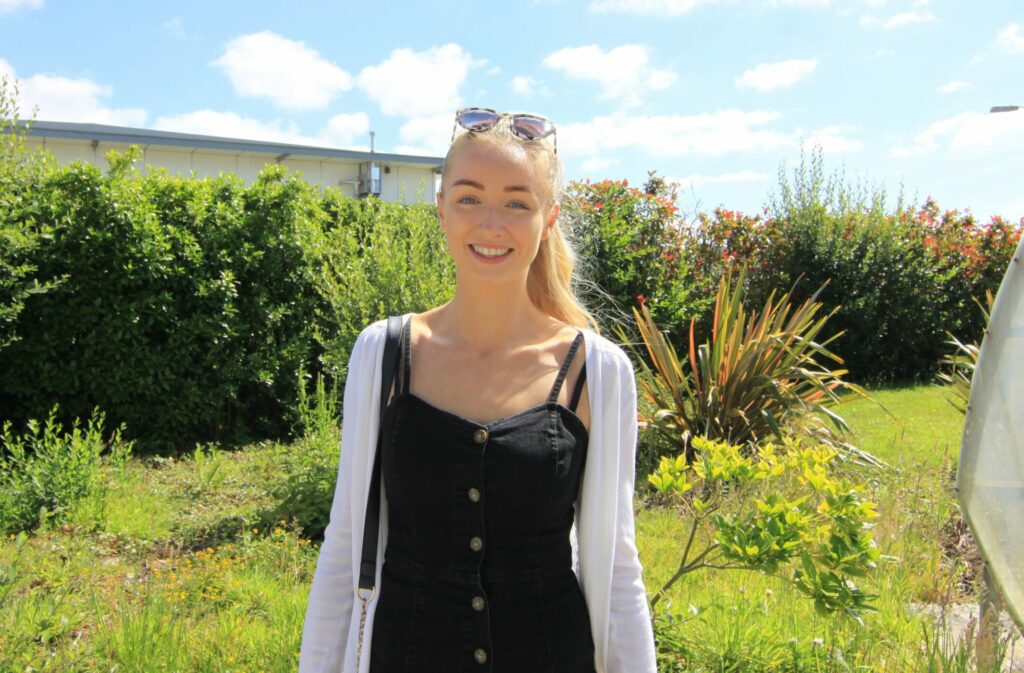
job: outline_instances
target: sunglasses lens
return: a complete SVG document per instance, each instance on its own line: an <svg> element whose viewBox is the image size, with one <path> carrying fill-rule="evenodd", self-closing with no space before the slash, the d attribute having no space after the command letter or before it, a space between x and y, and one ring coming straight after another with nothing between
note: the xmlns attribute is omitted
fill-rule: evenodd
<svg viewBox="0 0 1024 673"><path fill-rule="evenodd" d="M530 140L534 140L546 137L554 131L554 126L549 120L539 117L531 115L520 115L515 117L512 122L512 127L516 134L525 139Z"/></svg>
<svg viewBox="0 0 1024 673"><path fill-rule="evenodd" d="M494 126L500 117L497 113L487 110L470 108L461 112L458 117L458 121L461 126L471 131L484 131Z"/></svg>

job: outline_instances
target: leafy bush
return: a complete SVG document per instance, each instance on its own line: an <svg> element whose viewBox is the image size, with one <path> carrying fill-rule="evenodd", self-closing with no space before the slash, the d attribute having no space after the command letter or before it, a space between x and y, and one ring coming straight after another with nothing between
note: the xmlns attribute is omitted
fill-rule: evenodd
<svg viewBox="0 0 1024 673"><path fill-rule="evenodd" d="M987 314L976 311L978 299L997 290L1014 254L1024 228L1024 218L1015 226L997 215L984 225L979 224L972 215L954 210L941 211L935 201L929 197L920 208L903 216L915 226L923 229L925 246L932 251L947 280L944 293L943 311L946 317L945 328L955 339L974 340L987 326Z"/></svg>
<svg viewBox="0 0 1024 673"><path fill-rule="evenodd" d="M273 514L274 518L287 517L302 528L304 536L309 539L321 539L329 521L331 504L336 487L341 437L336 391L325 388L324 377L316 379L315 392L311 398L306 392L306 386L300 382L298 408L302 431L300 441L288 452L294 459L289 475L285 482L274 489L273 495L280 501Z"/></svg>
<svg viewBox="0 0 1024 673"><path fill-rule="evenodd" d="M825 305L838 308L830 323L841 335L831 349L843 359L854 381L916 380L933 375L947 330L960 338L971 338L980 328L971 297L996 289L1020 235L1021 226L1014 227L999 218L982 228L969 216L950 211L940 214L932 200L916 211L897 202L893 210L887 210L885 191L848 181L841 172L826 176L819 151L808 161L803 159L791 176L780 170L778 187L763 215L749 216L725 209L699 215L686 235L682 250L695 274L697 285L709 292L731 265L742 262L749 269L745 298L751 305L761 305L773 291L793 286L793 300L802 301L827 283L819 296ZM710 329L711 316L704 313L698 323L698 333Z"/></svg>
<svg viewBox="0 0 1024 673"><path fill-rule="evenodd" d="M856 380L909 380L933 369L939 351L945 318L942 310L943 290L948 276L925 245L921 231L903 225L902 206L898 204L894 217L885 213L886 195L884 190L849 184L841 173L825 176L819 151L808 164L802 161L790 181L780 169L778 193L771 198L770 215L784 224L786 245L782 250L783 270L792 283L802 276L806 284L796 297L809 296L811 289L830 282L820 299L828 305L839 307L832 325L845 333L834 345Z"/></svg>
<svg viewBox="0 0 1024 673"><path fill-rule="evenodd" d="M34 276L36 268L33 262L37 250L50 234L50 229L36 222L39 215L33 195L43 176L53 165L46 155L28 151L25 146L25 138L32 121L21 126L17 102L17 83L9 81L5 74L0 79L0 350L20 337L17 332L18 319L26 301L31 295L47 292L58 283L60 279L41 284Z"/></svg>
<svg viewBox="0 0 1024 673"><path fill-rule="evenodd" d="M613 309L628 315L629 308L645 303L658 321L679 325L704 310L708 302L708 296L699 292L680 250L682 238L682 225L675 206L675 186L652 173L643 189L630 187L628 181L572 182L566 191L563 208L571 237L577 246L583 276L601 291L591 303L597 306L609 299L616 305ZM584 297L588 298L587 288L583 288Z"/></svg>
<svg viewBox="0 0 1024 673"><path fill-rule="evenodd" d="M132 450L132 442L121 441L123 426L115 429L108 440L104 440L104 414L96 408L83 429L76 418L70 432L65 433L56 419L57 409L55 404L43 426L35 419L28 421L28 431L21 435L14 433L10 422L4 422L0 439L4 450L0 458L0 532L13 533L32 530L52 520L56 522L70 520L79 504L91 497L102 503L107 488L99 479L98 470L102 462L101 455L109 447L110 466L118 468L126 462Z"/></svg>
<svg viewBox="0 0 1024 673"><path fill-rule="evenodd" d="M84 414L93 406L109 409L148 450L180 449L202 441L241 442L255 438L284 436L290 428L296 395L294 375L319 354L312 323L320 301L305 251L306 228L322 226L323 216L315 188L277 166L269 168L248 188L234 175L195 181L159 173L142 178L132 167L135 154L112 154L107 175L94 166L78 163L50 173L33 195L35 211L53 232L32 250L30 277L41 283L61 282L54 290L26 298L15 325L21 338L0 352L0 399L7 417L21 423L58 400L66 419ZM11 227L27 230L21 222L7 222Z"/></svg>
<svg viewBox="0 0 1024 673"><path fill-rule="evenodd" d="M870 531L872 519L876 518L875 504L864 499L859 490L836 475L835 462L839 454L826 445L806 447L788 438L780 444L762 444L754 456L737 445L698 437L693 440L698 457L690 462L684 452L675 457L662 457L658 470L648 478L659 491L669 496L692 521L686 541L680 540L682 551L678 569L651 599L652 609L679 578L699 569L747 569L780 576L813 601L821 614L841 612L859 620L863 613L874 609L871 603L876 596L864 592L853 582L875 568L880 553Z"/></svg>
<svg viewBox="0 0 1024 673"><path fill-rule="evenodd" d="M308 263L314 271L315 290L320 299L317 311L317 338L322 347L322 355L316 364L331 377L340 380L345 379L348 356L360 331L369 324L384 317L412 311L423 311L448 301L454 293L455 271L436 217L434 206L425 204L405 205L385 202L375 198L360 200L343 197L333 189L323 194L322 206L328 216L325 227L308 229L305 244Z"/></svg>

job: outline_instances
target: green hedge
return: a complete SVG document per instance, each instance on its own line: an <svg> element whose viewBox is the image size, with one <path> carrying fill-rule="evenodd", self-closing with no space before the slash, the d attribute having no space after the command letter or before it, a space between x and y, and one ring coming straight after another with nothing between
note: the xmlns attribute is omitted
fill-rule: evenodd
<svg viewBox="0 0 1024 673"><path fill-rule="evenodd" d="M232 443L288 436L297 419L298 386L303 373L342 379L352 341L365 324L397 310L421 309L450 292L453 273L440 260L443 243L429 207L347 199L318 188L278 166L268 166L250 187L233 175L197 180L157 173L142 175L133 166L136 155L111 153L109 171L84 163L14 176L20 187L19 208L0 208L5 241L21 241L0 249L0 264L23 269L18 295L12 290L2 296L7 338L0 348L0 405L3 418L18 424L43 415L57 401L65 423L101 407L144 450L180 450L201 441ZM47 292L26 293L23 288L34 282L53 285Z"/></svg>
<svg viewBox="0 0 1024 673"><path fill-rule="evenodd" d="M917 209L898 204L889 211L884 191L847 183L841 174L824 175L820 154L796 168L791 177L780 171L779 187L764 215L751 216L722 208L700 215L688 232L682 248L704 292L710 292L727 265L743 263L749 266L746 300L750 306L760 306L771 291L783 291L796 285L795 300L803 300L827 283L819 298L829 307L840 306L828 325L832 333L844 332L829 348L843 358L853 380L877 382L929 380L946 349L946 331L970 342L980 339L984 325L973 298L983 299L986 290L996 291L1023 229L997 217L983 226L968 214L951 211L940 212L931 198Z"/></svg>

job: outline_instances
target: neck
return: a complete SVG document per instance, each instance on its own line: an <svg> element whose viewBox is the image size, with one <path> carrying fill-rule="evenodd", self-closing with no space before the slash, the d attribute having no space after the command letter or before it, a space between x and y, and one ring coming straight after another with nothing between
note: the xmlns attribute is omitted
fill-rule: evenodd
<svg viewBox="0 0 1024 673"><path fill-rule="evenodd" d="M457 285L455 295L444 309L442 328L447 334L453 346L484 356L504 353L534 339L549 327L552 319L537 308L529 299L524 281L520 284L501 286L481 286Z"/></svg>

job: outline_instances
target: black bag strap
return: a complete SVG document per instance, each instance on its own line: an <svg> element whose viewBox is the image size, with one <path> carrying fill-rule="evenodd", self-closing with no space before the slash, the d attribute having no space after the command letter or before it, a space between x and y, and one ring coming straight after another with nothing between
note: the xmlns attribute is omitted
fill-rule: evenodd
<svg viewBox="0 0 1024 673"><path fill-rule="evenodd" d="M368 494L358 587L369 592L367 597L360 596L360 600L369 601L375 593L375 582L380 512L381 468L380 446L382 433L379 424L378 434ZM387 333L382 364L382 378L380 394L380 418L382 419L394 375L398 364L399 338L403 323L402 316L390 316L388 320Z"/></svg>

